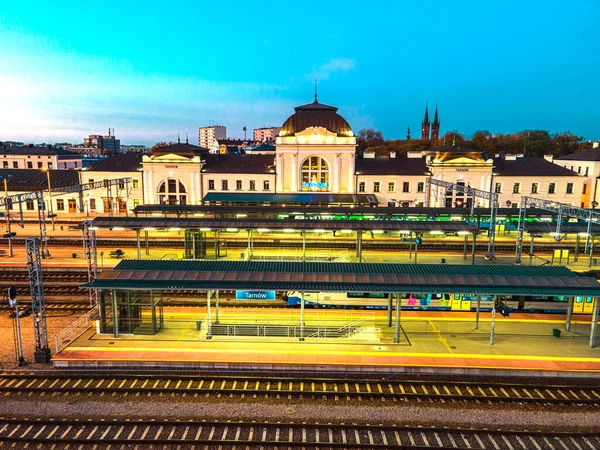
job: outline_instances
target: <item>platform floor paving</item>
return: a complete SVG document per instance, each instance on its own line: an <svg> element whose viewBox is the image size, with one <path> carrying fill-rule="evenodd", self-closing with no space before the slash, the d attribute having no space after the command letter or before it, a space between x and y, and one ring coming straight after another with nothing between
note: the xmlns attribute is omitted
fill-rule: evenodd
<svg viewBox="0 0 600 450"><path fill-rule="evenodd" d="M153 336L122 335L118 338L89 330L52 358L55 367L104 367L261 370L343 372L407 372L547 376L600 376L600 348L589 348L590 316L574 315L570 332L566 332L564 315L514 314L507 318L496 315L494 343L490 345L491 313L481 313L479 327L475 329L475 314L458 312L445 313L402 311L400 343L394 344L394 327L387 327L387 313L383 311L326 311L306 310L305 325L342 326L362 318L361 331L348 338L307 338L301 343L298 338L274 337L207 336L205 308L167 308L165 313L163 330ZM220 323L264 324L268 315L272 323L299 325L299 312L281 309L267 311L241 308L220 309ZM205 321L200 331L196 330L196 319ZM553 329L561 330L560 339L553 335Z"/></svg>

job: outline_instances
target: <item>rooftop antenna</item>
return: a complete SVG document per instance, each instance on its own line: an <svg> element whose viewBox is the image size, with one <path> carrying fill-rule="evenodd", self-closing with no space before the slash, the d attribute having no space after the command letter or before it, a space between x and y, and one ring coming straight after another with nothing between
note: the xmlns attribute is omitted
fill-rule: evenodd
<svg viewBox="0 0 600 450"><path fill-rule="evenodd" d="M108 128L108 135L110 138L111 134L111 128Z"/></svg>
<svg viewBox="0 0 600 450"><path fill-rule="evenodd" d="M179 139L179 130L177 133L177 143L180 144L181 144L181 139Z"/></svg>
<svg viewBox="0 0 600 450"><path fill-rule="evenodd" d="M189 144L188 136L188 132L186 132L186 144Z"/></svg>
<svg viewBox="0 0 600 450"><path fill-rule="evenodd" d="M319 79L315 79L315 88L314 99L314 103L318 103L317 96L318 80Z"/></svg>

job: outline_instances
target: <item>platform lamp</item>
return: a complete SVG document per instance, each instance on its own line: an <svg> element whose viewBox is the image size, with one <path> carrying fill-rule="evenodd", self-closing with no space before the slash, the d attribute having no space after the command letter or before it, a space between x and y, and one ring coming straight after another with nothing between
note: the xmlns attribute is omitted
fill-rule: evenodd
<svg viewBox="0 0 600 450"><path fill-rule="evenodd" d="M48 216L51 220L52 227L52 231L55 231L55 215L53 212L52 200L51 195L51 187L50 174L50 170L45 167L41 169L46 173L47 176L48 194L50 209L50 213Z"/></svg>
<svg viewBox="0 0 600 450"><path fill-rule="evenodd" d="M8 174L7 176L3 178L4 187L5 195L5 207L6 233L2 236L8 239L9 247L9 257L14 257L12 243L12 239L17 234L11 231L10 214L10 210L12 206L12 202L9 198L8 191L8 179L12 177L12 174Z"/></svg>
<svg viewBox="0 0 600 450"><path fill-rule="evenodd" d="M591 202L592 209L596 209L597 205L598 207L598 202L594 200L594 201Z"/></svg>

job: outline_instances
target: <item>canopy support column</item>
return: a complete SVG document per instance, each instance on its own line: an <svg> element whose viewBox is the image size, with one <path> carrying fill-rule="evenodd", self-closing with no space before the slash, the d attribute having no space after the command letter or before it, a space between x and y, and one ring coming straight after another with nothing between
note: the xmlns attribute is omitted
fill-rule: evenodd
<svg viewBox="0 0 600 450"><path fill-rule="evenodd" d="M413 259L412 258L412 232L410 232L408 233L409 239L409 260Z"/></svg>
<svg viewBox="0 0 600 450"><path fill-rule="evenodd" d="M592 235L590 235L589 252L589 260L588 267L592 267L593 258L594 248L594 236Z"/></svg>
<svg viewBox="0 0 600 450"><path fill-rule="evenodd" d="M362 262L362 231L357 231L357 236L356 253L357 259L358 257L358 262Z"/></svg>
<svg viewBox="0 0 600 450"><path fill-rule="evenodd" d="M152 317L152 324L153 334L156 334L158 330L157 331L156 316L156 307L154 299L154 294L153 290L150 290L151 313Z"/></svg>
<svg viewBox="0 0 600 450"><path fill-rule="evenodd" d="M590 335L589 346L591 348L595 348L596 335L597 331L598 313L598 297L593 298L593 309L591 329ZM593 248L593 238L590 244Z"/></svg>
<svg viewBox="0 0 600 450"><path fill-rule="evenodd" d="M219 290L216 290L215 293L215 305L216 309L215 316L215 324L219 324Z"/></svg>
<svg viewBox="0 0 600 450"><path fill-rule="evenodd" d="M115 338L119 338L119 318L117 300L117 296L116 289L112 289L112 299L113 321L113 334Z"/></svg>
<svg viewBox="0 0 600 450"><path fill-rule="evenodd" d="M389 293L388 296L388 307L387 326L390 327L392 326L392 314L393 304L392 293Z"/></svg>
<svg viewBox="0 0 600 450"><path fill-rule="evenodd" d="M305 297L304 299L305 293L301 291L301 310L300 331L300 336L299 340L304 342L304 337L305 307Z"/></svg>
<svg viewBox="0 0 600 450"><path fill-rule="evenodd" d="M146 255L149 255L149 239L148 232L149 231L145 230L145 245Z"/></svg>
<svg viewBox="0 0 600 450"><path fill-rule="evenodd" d="M306 259L306 231L305 229L302 233L303 240L302 241L302 256L304 262Z"/></svg>
<svg viewBox="0 0 600 450"><path fill-rule="evenodd" d="M206 338L209 339L213 338L212 337L211 322L211 297L212 291L208 290L210 291L206 291L207 293L207 334Z"/></svg>
<svg viewBox="0 0 600 450"><path fill-rule="evenodd" d="M494 338L495 328L496 314L495 307L492 307L492 318L490 336L490 345L494 345Z"/></svg>
<svg viewBox="0 0 600 450"><path fill-rule="evenodd" d="M196 236L193 230L189 230L188 235L191 236L192 244L192 259L195 260L196 258Z"/></svg>
<svg viewBox="0 0 600 450"><path fill-rule="evenodd" d="M141 260L141 249L140 234L140 230L138 229L136 229L136 233L137 251L137 259L140 260Z"/></svg>
<svg viewBox="0 0 600 450"><path fill-rule="evenodd" d="M574 262L576 262L578 261L579 253L580 237L578 233L576 236L576 241L574 258Z"/></svg>
<svg viewBox="0 0 600 450"><path fill-rule="evenodd" d="M251 259L252 239L252 230L249 229L247 232L248 232L247 254L247 256L246 260L247 260Z"/></svg>
<svg viewBox="0 0 600 450"><path fill-rule="evenodd" d="M418 239L418 233L415 233L415 238L414 254L415 260L414 258L414 263L417 264L418 254L418 244L416 240L417 237Z"/></svg>
<svg viewBox="0 0 600 450"><path fill-rule="evenodd" d="M477 232L474 232L473 235L472 245L471 260L471 265L474 265L475 263L475 254L476 246Z"/></svg>
<svg viewBox="0 0 600 450"><path fill-rule="evenodd" d="M467 258L467 250L468 240L468 236L466 233L464 237L463 255L463 260L466 260Z"/></svg>
<svg viewBox="0 0 600 450"><path fill-rule="evenodd" d="M530 244L529 259L529 263L530 267L532 265L534 250L534 234L531 234L530 237L531 237Z"/></svg>
<svg viewBox="0 0 600 450"><path fill-rule="evenodd" d="M569 332L571 331L571 321L573 309L574 299L572 296L568 298L568 305L566 321L565 328L566 331Z"/></svg>
<svg viewBox="0 0 600 450"><path fill-rule="evenodd" d="M481 296L482 295L477 295L476 308L476 312L475 329L479 329L480 308Z"/></svg>
<svg viewBox="0 0 600 450"><path fill-rule="evenodd" d="M401 309L401 304L400 295L396 293L395 295L396 299L395 323L394 339L394 343L399 343L400 341L400 331Z"/></svg>

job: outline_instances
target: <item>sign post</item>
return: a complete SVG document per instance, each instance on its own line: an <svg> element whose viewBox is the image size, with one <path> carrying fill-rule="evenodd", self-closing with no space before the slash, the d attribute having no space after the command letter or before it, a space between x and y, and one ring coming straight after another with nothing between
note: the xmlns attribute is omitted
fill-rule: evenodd
<svg viewBox="0 0 600 450"><path fill-rule="evenodd" d="M20 326L19 307L18 302L16 298L16 287L8 287L8 298L9 306L15 306L16 337L15 335L16 340L17 360L19 366L22 366L25 362L23 355L21 332Z"/></svg>

